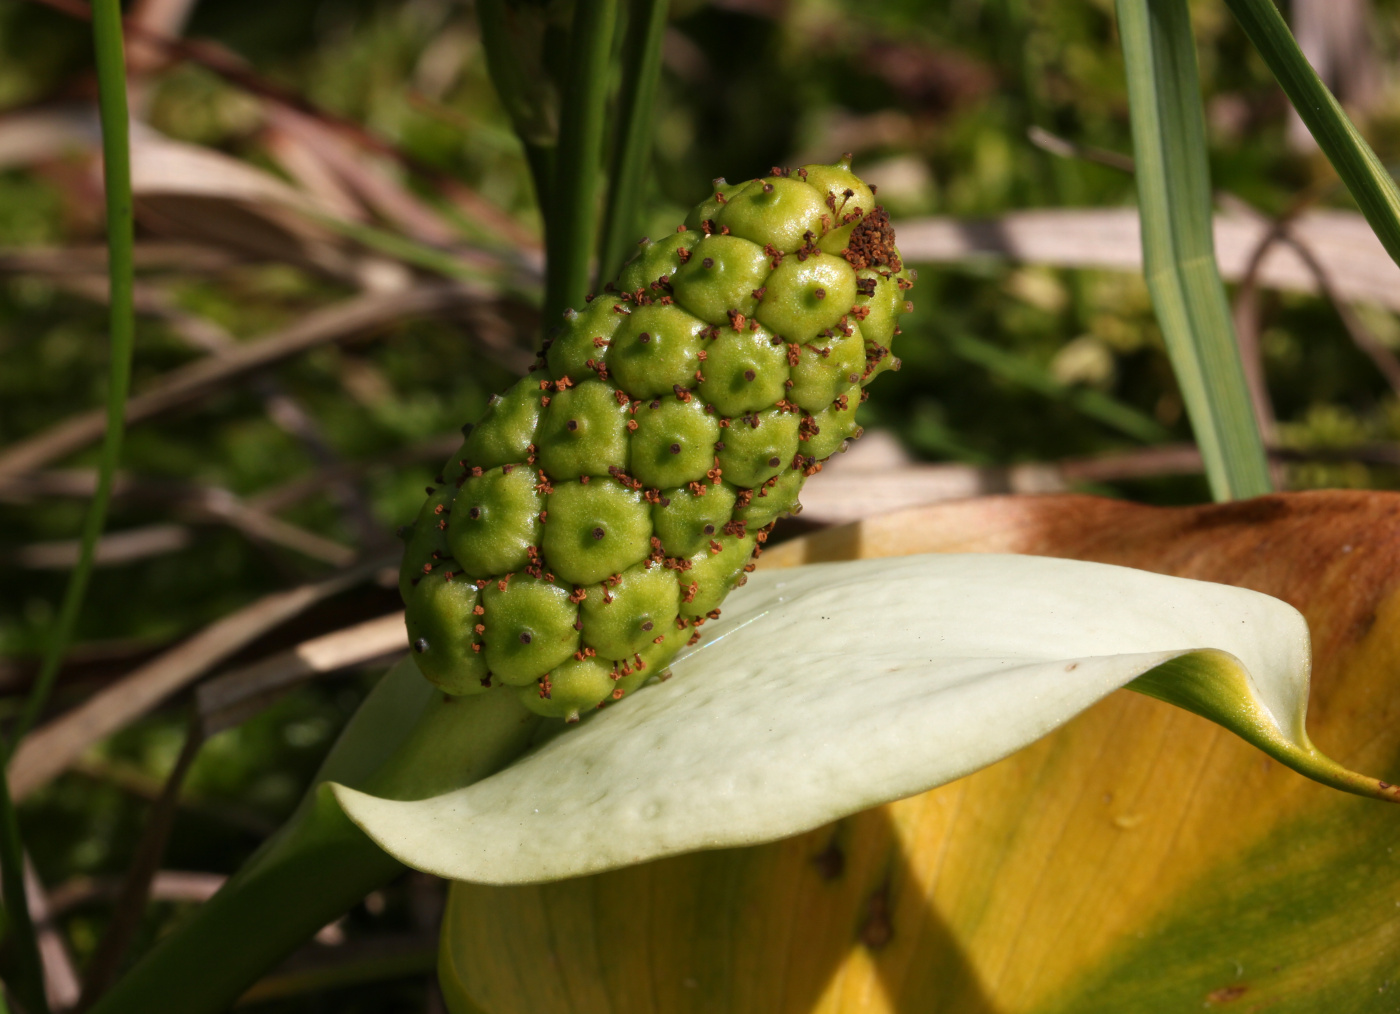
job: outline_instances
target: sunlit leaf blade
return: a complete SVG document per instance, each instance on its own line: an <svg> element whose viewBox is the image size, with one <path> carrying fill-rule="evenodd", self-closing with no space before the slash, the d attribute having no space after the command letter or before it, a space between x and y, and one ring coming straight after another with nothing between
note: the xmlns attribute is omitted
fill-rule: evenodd
<svg viewBox="0 0 1400 1014"><path fill-rule="evenodd" d="M1312 67L1272 0L1225 0L1289 98L1297 112L1350 191L1366 219L1392 257L1400 263L1400 193L1392 177Z"/></svg>
<svg viewBox="0 0 1400 1014"><path fill-rule="evenodd" d="M814 567L758 576L733 598L703 644L674 665L676 677L552 740L508 769L469 788L414 802L394 802L340 787L335 791L352 819L393 856L417 868L455 879L500 883L556 880L691 850L766 842L962 777L1032 742L1113 690L1165 663L1186 657L1227 677L1218 700L1231 704L1240 730L1268 726L1254 737L1266 745L1287 741L1302 728L1309 660L1306 627L1293 609L1273 599L1226 586L1185 582L1136 571L1027 557L935 556Z"/></svg>
<svg viewBox="0 0 1400 1014"><path fill-rule="evenodd" d="M1143 242L1145 273L1156 313L1201 452L1211 489L1217 501L1261 495L1271 490L1266 454L1252 409L1226 297L1216 264L1211 223L1211 195L1202 100L1187 0L1118 0L1117 10L1127 76Z"/></svg>
<svg viewBox="0 0 1400 1014"><path fill-rule="evenodd" d="M1092 1014L1199 1009L1370 1012L1394 1006L1400 811L1310 783L1217 726L1139 694L1114 694L1041 741L959 782L766 846L696 853L555 884L500 887L457 883L446 915L440 978L454 1014L550 1014L581 1009L637 1014L660 1010L741 1014L987 1014ZM1328 490L1231 504L1166 509L1084 496L998 497L917 508L786 543L764 554L763 566L930 551L1028 552L1118 563L1252 587L1295 604L1307 617L1315 652L1310 724L1313 737L1350 766L1400 776L1400 593L1400 495Z"/></svg>

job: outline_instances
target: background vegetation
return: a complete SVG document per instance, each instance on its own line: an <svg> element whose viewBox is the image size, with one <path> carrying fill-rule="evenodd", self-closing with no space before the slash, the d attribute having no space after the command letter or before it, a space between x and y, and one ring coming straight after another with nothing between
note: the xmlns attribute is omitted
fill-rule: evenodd
<svg viewBox="0 0 1400 1014"><path fill-rule="evenodd" d="M130 46L137 133L139 317L134 391L160 391L184 371L281 342L262 368L229 367L131 427L105 552L51 711L71 709L214 622L276 594L358 567L363 578L206 659L200 675L237 670L297 643L397 609L393 583L374 576L394 559L393 528L411 518L457 430L523 367L538 336L539 229L526 162L487 78L471 5L450 0L144 1L127 11L145 31ZM1122 60L1108 0L887 0L675 0L666 45L653 177L643 198L651 236L667 232L718 175L735 180L849 151L897 219L996 219L1024 209L1131 208L1135 197ZM1133 271L1025 264L988 250L923 266L899 347L904 368L873 385L864 425L890 433L911 459L944 466L896 475L940 476L984 492L1027 488L1025 478L1162 504L1208 498L1142 278ZM101 216L90 34L62 4L0 0L0 719L18 713L70 567L96 452L94 438L7 471L6 456L101 404L106 375ZM1399 324L1391 306L1255 285L1261 274L1231 288L1243 339L1262 364L1281 486L1400 486ZM383 654L294 687L206 743L183 781L155 897L131 949L137 954L213 882L208 876L231 872L292 808L318 760L383 665ZM52 915L50 940L80 970L94 952L197 706L187 684L25 798L20 819ZM1351 210L1350 202L1221 3L1194 5L1220 209L1287 227L1315 209ZM417 874L367 902L265 986L260 1010L423 1011L437 1003L429 978L441 887ZM1386 162L1400 155L1400 91L1390 69L1397 36L1393 3L1295 1L1294 23L1319 24L1314 56ZM193 51L152 43L153 35L201 40ZM544 30L567 5L536 4ZM297 343L309 320L324 322L319 339ZM1323 266L1313 288L1339 287Z"/></svg>

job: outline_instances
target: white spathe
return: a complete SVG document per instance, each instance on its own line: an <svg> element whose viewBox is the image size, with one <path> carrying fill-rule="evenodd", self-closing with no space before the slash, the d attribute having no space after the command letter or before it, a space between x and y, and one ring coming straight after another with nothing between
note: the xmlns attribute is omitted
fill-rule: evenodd
<svg viewBox="0 0 1400 1014"><path fill-rule="evenodd" d="M1310 669L1310 638L1302 615L1277 599L1244 589L1098 564L1037 557L941 554L810 566L757 573L726 601L723 618L704 627L706 639L672 665L674 676L586 719L497 774L468 787L417 802L392 801L335 785L343 809L383 848L410 866L452 879L501 884L544 881L588 874L691 850L761 843L795 834L863 809L923 791L975 771L1027 745L1134 678L1172 659L1206 650L1235 674L1236 698L1274 738L1300 742Z"/></svg>

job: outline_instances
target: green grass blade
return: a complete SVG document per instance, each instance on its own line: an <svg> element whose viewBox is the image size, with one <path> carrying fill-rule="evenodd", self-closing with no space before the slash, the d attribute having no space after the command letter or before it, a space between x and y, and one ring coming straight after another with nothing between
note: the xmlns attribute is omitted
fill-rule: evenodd
<svg viewBox="0 0 1400 1014"><path fill-rule="evenodd" d="M1249 38L1269 66L1301 118L1350 191L1362 213L1392 258L1400 264L1400 193L1392 177L1311 66L1272 0L1225 0Z"/></svg>
<svg viewBox="0 0 1400 1014"><path fill-rule="evenodd" d="M641 200L652 148L655 101L659 83L662 45L669 9L669 0L632 0L630 21L623 53L624 67L619 109L618 139L608 186L607 208L599 251L598 285L615 277L638 235Z"/></svg>
<svg viewBox="0 0 1400 1014"><path fill-rule="evenodd" d="M107 396L107 426L101 452L96 490L84 521L79 560L72 572L42 666L19 721L11 735L7 756L34 724L45 705L80 612L92 569L96 544L104 527L115 473L120 456L125 426L124 411L130 385L132 353L134 344L133 261L134 235L125 70L119 0L97 0L93 6L93 30L98 75L106 192L110 294L109 331L109 376Z"/></svg>
<svg viewBox="0 0 1400 1014"><path fill-rule="evenodd" d="M92 24L99 88L107 214L110 297L107 427L101 452L97 486L84 521L79 559L71 574L39 672L3 753L6 760L43 711L80 613L91 574L97 542L103 530L124 435L126 399L129 391L134 340L134 235L125 65L120 0L94 0ZM14 807L6 785L0 792L0 871L6 898L6 955L18 967L6 969L11 985L31 1014L48 1011L43 992L43 970L23 889L23 846Z"/></svg>
<svg viewBox="0 0 1400 1014"><path fill-rule="evenodd" d="M1201 94L1187 0L1118 0L1117 11L1127 74L1143 240L1145 272L1155 310L1203 458L1210 487L1217 501L1254 496L1271 491L1267 459L1252 409L1228 305L1213 249L1211 195Z"/></svg>
<svg viewBox="0 0 1400 1014"><path fill-rule="evenodd" d="M610 78L609 72L619 0L577 0L562 99L560 136L554 172L552 208L546 235L547 263L544 320L547 328L557 321L562 311L571 306L581 306L589 285L589 267L596 245L599 214L598 197Z"/></svg>

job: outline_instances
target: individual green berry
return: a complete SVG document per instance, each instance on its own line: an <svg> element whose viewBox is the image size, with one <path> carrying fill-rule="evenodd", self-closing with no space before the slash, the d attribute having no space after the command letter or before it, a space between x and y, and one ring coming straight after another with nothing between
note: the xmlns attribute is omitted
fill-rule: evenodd
<svg viewBox="0 0 1400 1014"><path fill-rule="evenodd" d="M612 479L596 479L586 483L576 481L557 483L549 496L542 549L545 558L558 578L573 585L588 585L618 573L646 558L650 550L651 527L649 506L641 493Z"/></svg>
<svg viewBox="0 0 1400 1014"><path fill-rule="evenodd" d="M481 653L481 639L474 629L478 622L479 589L463 575L454 574L450 579L445 571L425 576L409 594L406 615L409 644L420 673L446 692L457 696L483 692L489 686L487 664Z"/></svg>
<svg viewBox="0 0 1400 1014"><path fill-rule="evenodd" d="M671 286L678 304L703 321L718 326L735 323L737 316L752 317L762 295L761 291L770 272L770 257L758 244L735 236L711 235L699 243L672 279Z"/></svg>
<svg viewBox="0 0 1400 1014"><path fill-rule="evenodd" d="M403 530L406 545L399 576L399 588L402 599L407 602L417 581L435 569L446 567L451 558L448 542L447 530L451 507L456 490L451 484L428 488L428 497L413 525Z"/></svg>
<svg viewBox="0 0 1400 1014"><path fill-rule="evenodd" d="M595 708L615 692L615 682L610 664L595 657L570 658L532 684L519 687L517 692L521 700L529 710L547 717L563 718L568 721L578 721L581 712Z"/></svg>
<svg viewBox="0 0 1400 1014"><path fill-rule="evenodd" d="M771 409L766 411L749 413L729 420L729 426L723 430L717 456L725 480L739 487L756 488L791 465L798 448L800 418L795 412Z"/></svg>
<svg viewBox="0 0 1400 1014"><path fill-rule="evenodd" d="M537 490L533 473L523 465L505 465L479 475L467 478L453 500L447 531L448 543L453 556L467 574L478 577L523 569L529 562L529 550L539 543L541 524L538 514L543 507L543 498Z"/></svg>
<svg viewBox="0 0 1400 1014"><path fill-rule="evenodd" d="M629 568L615 578L587 589L587 596L580 604L584 643L606 658L625 659L645 649L661 634L674 625L680 609L680 591L675 575L664 567L649 561Z"/></svg>
<svg viewBox="0 0 1400 1014"><path fill-rule="evenodd" d="M682 400L671 397L642 402L635 410L634 419L637 425L632 434L630 452L630 474L645 486L659 489L704 479L714 463L714 447L720 432L719 422L700 400L693 398Z"/></svg>
<svg viewBox="0 0 1400 1014"><path fill-rule="evenodd" d="M664 395L676 395L695 386L699 369L703 334L708 330L703 322L676 306L649 305L638 308L628 316L615 334L607 355L607 365L620 389L635 398L652 398Z"/></svg>
<svg viewBox="0 0 1400 1014"><path fill-rule="evenodd" d="M696 483L692 486L663 490L658 501L653 507L653 527L665 555L672 557L686 557L692 555L719 533L732 516L736 500L735 488L725 483L712 484Z"/></svg>
<svg viewBox="0 0 1400 1014"><path fill-rule="evenodd" d="M707 225L712 225L722 210L726 201L746 187L749 181L733 185L728 184L724 178L718 178L712 181L713 190L710 196L695 206L684 221L687 230L708 233Z"/></svg>
<svg viewBox="0 0 1400 1014"><path fill-rule="evenodd" d="M819 412L858 384L864 374L866 346L855 325L848 325L851 335L842 334L839 330L830 335L823 335L799 347L798 362L791 369L792 386L787 397L801 408L810 412Z"/></svg>
<svg viewBox="0 0 1400 1014"><path fill-rule="evenodd" d="M801 437L798 452L805 460L822 461L838 451L845 441L858 435L859 427L856 422L856 412L859 402L858 397L848 395L839 398L825 408L804 420L799 432Z"/></svg>
<svg viewBox="0 0 1400 1014"><path fill-rule="evenodd" d="M607 476L612 470L626 468L628 453L626 400L620 402L614 389L600 380L589 380L551 395L537 434L537 463L547 476L557 479L574 479L584 475Z"/></svg>
<svg viewBox="0 0 1400 1014"><path fill-rule="evenodd" d="M748 530L756 530L769 524L781 516L800 509L799 496L806 477L802 470L788 469L756 489L748 491L743 503L736 506L733 514L734 520L745 522Z"/></svg>
<svg viewBox="0 0 1400 1014"><path fill-rule="evenodd" d="M783 253L791 253L798 250L808 238L815 239L822 230L823 196L814 188L799 180L777 177L771 177L752 181L737 193L729 197L714 221L731 234L751 241L760 247L771 246Z"/></svg>
<svg viewBox="0 0 1400 1014"><path fill-rule="evenodd" d="M542 394L537 383L526 377L500 396L493 396L485 415L466 438L461 456L467 465L487 469L510 463L524 461L538 425L542 408Z"/></svg>
<svg viewBox="0 0 1400 1014"><path fill-rule="evenodd" d="M529 376L495 399L434 482L414 524L402 530L407 543L400 578L414 658L424 675L448 693L515 692L535 712L570 721L620 698L654 678L717 616L727 591L741 583L776 519L798 511L803 482L860 430L856 419L865 383L899 363L891 350L914 276L900 261L888 217L846 160L831 166L807 166L732 186L721 180L674 234L642 244L613 284L563 316Z"/></svg>
<svg viewBox="0 0 1400 1014"><path fill-rule="evenodd" d="M722 416L735 416L771 406L784 397L789 377L788 355L785 343L763 327L741 327L737 329L725 328L706 346L705 377L699 388L699 396Z"/></svg>
<svg viewBox="0 0 1400 1014"><path fill-rule="evenodd" d="M618 278L617 287L621 292L633 294L639 290L650 296L658 296L683 263L682 257L687 255L704 236L701 232L688 230L674 233L655 243L645 239L638 253L623 268Z"/></svg>
<svg viewBox="0 0 1400 1014"><path fill-rule="evenodd" d="M493 676L510 685L527 685L562 663L577 651L580 638L576 625L578 611L568 588L545 579L526 576L510 576L486 581L482 597L484 612L482 636L485 660Z"/></svg>
<svg viewBox="0 0 1400 1014"><path fill-rule="evenodd" d="M757 318L761 324L790 342L797 342L830 329L849 314L857 293L855 272L845 260L827 255L819 255L800 260L794 256L787 257L772 271L764 285L765 293L757 311Z"/></svg>
<svg viewBox="0 0 1400 1014"><path fill-rule="evenodd" d="M694 620L704 617L719 607L725 597L734 586L751 557L756 544L756 537L750 534L738 535L722 534L710 545L689 557L690 567L679 573L682 590L680 611L683 618ZM731 523L736 530L744 530L743 524Z"/></svg>
<svg viewBox="0 0 1400 1014"><path fill-rule="evenodd" d="M552 375L557 378L567 378L577 384L598 374L597 364L604 362L608 342L626 315L614 311L610 299L593 299L582 311L567 310L563 324L553 337L546 352L546 362Z"/></svg>

